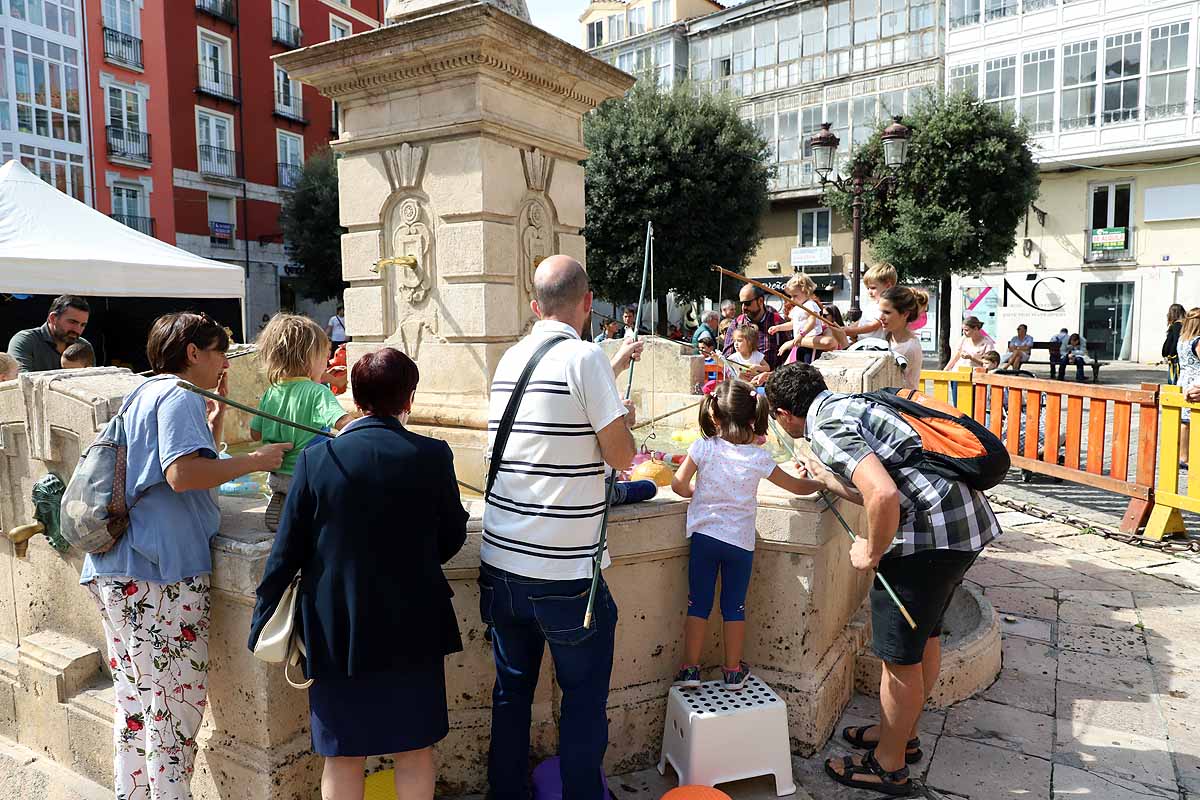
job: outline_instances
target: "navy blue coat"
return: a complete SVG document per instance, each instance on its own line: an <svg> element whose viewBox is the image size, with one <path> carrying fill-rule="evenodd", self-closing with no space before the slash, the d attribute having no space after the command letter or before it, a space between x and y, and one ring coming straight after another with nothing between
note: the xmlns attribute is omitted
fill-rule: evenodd
<svg viewBox="0 0 1200 800"><path fill-rule="evenodd" d="M300 454L282 514L279 528L259 586L249 640L251 649L286 588L298 571L302 574L298 621L308 653L307 676L317 678L402 670L463 649L449 585L441 568L465 544L467 515L460 500L450 449L446 443L407 431L396 419L371 417L357 422L338 437L311 445Z"/></svg>

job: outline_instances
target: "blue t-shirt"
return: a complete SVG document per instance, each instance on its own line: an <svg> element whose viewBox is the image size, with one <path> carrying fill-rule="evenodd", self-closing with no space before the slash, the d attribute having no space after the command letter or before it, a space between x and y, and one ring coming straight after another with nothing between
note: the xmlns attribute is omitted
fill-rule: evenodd
<svg viewBox="0 0 1200 800"><path fill-rule="evenodd" d="M166 584L211 572L210 540L219 530L220 515L215 490L174 491L166 482L165 471L176 459L196 452L209 459L218 457L207 421L204 398L177 387L175 376L150 379L149 385L143 383L124 412L127 453L126 498L131 507L129 529L107 553L86 556L80 583L88 583L95 577L125 577Z"/></svg>

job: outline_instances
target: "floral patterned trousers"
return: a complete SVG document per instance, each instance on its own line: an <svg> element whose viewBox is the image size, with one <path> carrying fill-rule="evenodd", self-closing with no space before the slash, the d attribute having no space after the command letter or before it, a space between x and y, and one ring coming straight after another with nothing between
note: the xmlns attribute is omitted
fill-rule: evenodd
<svg viewBox="0 0 1200 800"><path fill-rule="evenodd" d="M191 800L190 784L197 747L196 740L207 702L208 643L211 606L209 576L198 576L167 585L125 578L99 577L88 585L101 610L115 687L114 743L115 747L114 786L117 800Z"/></svg>

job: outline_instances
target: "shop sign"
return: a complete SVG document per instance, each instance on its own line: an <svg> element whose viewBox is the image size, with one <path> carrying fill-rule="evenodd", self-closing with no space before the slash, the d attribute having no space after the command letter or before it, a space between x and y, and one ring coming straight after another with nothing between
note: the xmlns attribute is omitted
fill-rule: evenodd
<svg viewBox="0 0 1200 800"><path fill-rule="evenodd" d="M830 246L813 246L809 247L796 247L791 250L791 265L795 268L818 267L829 267L832 262L832 252Z"/></svg>
<svg viewBox="0 0 1200 800"><path fill-rule="evenodd" d="M1127 235L1125 227L1110 227L1110 228L1091 229L1090 251L1122 250L1126 248Z"/></svg>
<svg viewBox="0 0 1200 800"><path fill-rule="evenodd" d="M221 239L232 239L233 235L234 227L232 223L211 221L210 224L210 234L212 238Z"/></svg>

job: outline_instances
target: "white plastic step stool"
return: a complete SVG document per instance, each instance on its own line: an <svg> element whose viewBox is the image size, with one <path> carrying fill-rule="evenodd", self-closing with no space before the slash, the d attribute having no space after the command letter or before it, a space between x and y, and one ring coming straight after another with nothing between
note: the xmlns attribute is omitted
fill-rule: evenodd
<svg viewBox="0 0 1200 800"><path fill-rule="evenodd" d="M741 692L726 691L722 681L710 681L693 690L672 686L669 694L659 771L663 775L668 761L679 776L680 785L714 785L769 774L775 777L777 796L791 795L797 790L793 779L786 705L760 678L751 675Z"/></svg>

